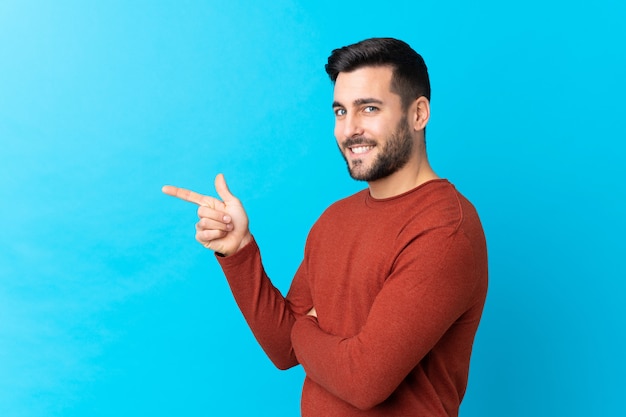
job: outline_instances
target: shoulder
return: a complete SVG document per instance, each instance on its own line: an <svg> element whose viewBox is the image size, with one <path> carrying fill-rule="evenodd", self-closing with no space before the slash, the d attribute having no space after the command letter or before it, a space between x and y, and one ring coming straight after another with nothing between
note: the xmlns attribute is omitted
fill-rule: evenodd
<svg viewBox="0 0 626 417"><path fill-rule="evenodd" d="M367 198L369 194L368 189L364 189L351 195L336 201L326 208L319 217L318 222L327 218L336 216L340 216L346 213L352 212L357 209L365 207Z"/></svg>
<svg viewBox="0 0 626 417"><path fill-rule="evenodd" d="M456 227L462 220L465 214L465 199L457 190L453 184L446 180L434 180L424 184L410 194L408 199L404 200L404 205L410 215L410 223L420 224L429 227Z"/></svg>
<svg viewBox="0 0 626 417"><path fill-rule="evenodd" d="M473 205L449 181L440 181L429 185L428 190L424 189L419 203L415 200L415 209L396 239L395 250L398 255L395 265L416 266L421 269L425 264L441 270L455 269L460 273L459 277L467 278L463 271L479 280L486 279L486 242L481 222Z"/></svg>
<svg viewBox="0 0 626 417"><path fill-rule="evenodd" d="M459 192L453 184L446 180L435 180L424 185L420 192L411 195L411 200L405 203L406 222L404 232L413 235L419 234L437 229L444 229L451 235L459 232L464 233L470 231L473 236L477 229L482 229L478 215L472 203Z"/></svg>
<svg viewBox="0 0 626 417"><path fill-rule="evenodd" d="M321 214L312 226L307 237L307 242L309 242L316 236L321 236L325 240L330 236L334 236L342 230L350 220L355 218L359 213L366 208L365 200L368 194L368 190L364 189L352 195L348 196L336 201L327 207Z"/></svg>

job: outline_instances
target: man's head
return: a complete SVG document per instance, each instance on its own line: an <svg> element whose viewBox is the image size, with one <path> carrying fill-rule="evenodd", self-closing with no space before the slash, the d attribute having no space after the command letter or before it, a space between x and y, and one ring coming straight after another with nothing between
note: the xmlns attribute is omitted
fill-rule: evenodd
<svg viewBox="0 0 626 417"><path fill-rule="evenodd" d="M334 85L335 137L353 179L368 181L371 191L374 183L381 184L380 180L408 183L412 175L421 177L422 168L428 167L425 151L424 132L430 113L429 101L430 89L426 67L422 58L405 43L394 39L369 39L356 44L335 50L329 58L326 69Z"/></svg>
<svg viewBox="0 0 626 417"><path fill-rule="evenodd" d="M399 95L402 99L402 103L405 109L418 97L423 96L430 100L430 83L426 65L422 57L403 41L391 38L370 38L357 43L333 50L325 67L327 73L334 84L340 72L350 72L363 67L390 66L393 70L393 74L391 86L393 92Z"/></svg>

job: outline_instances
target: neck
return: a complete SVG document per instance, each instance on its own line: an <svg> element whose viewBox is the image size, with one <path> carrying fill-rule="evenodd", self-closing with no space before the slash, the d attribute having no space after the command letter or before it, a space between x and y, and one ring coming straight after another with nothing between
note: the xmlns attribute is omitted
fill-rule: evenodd
<svg viewBox="0 0 626 417"><path fill-rule="evenodd" d="M376 181L368 182L369 191L371 196L376 199L381 199L393 197L404 193L411 190L428 181L439 178L433 170L424 155L408 162L406 166L386 177Z"/></svg>

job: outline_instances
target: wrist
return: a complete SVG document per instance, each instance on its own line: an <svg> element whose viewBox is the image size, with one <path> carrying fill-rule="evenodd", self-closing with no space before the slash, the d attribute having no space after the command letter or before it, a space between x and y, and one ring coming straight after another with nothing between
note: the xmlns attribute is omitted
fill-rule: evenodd
<svg viewBox="0 0 626 417"><path fill-rule="evenodd" d="M233 254L238 252L243 248L249 244L253 239L251 233L248 231L244 237L241 241L238 247L233 253Z"/></svg>
<svg viewBox="0 0 626 417"><path fill-rule="evenodd" d="M248 232L241 241L237 248L234 251L230 252L220 252L216 251L214 252L216 256L223 257L227 257L235 254L250 243L253 239L253 238L250 232Z"/></svg>

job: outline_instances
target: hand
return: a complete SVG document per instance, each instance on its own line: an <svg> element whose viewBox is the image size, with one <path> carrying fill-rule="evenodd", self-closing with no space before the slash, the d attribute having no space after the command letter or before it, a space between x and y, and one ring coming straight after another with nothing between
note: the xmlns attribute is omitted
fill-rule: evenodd
<svg viewBox="0 0 626 417"><path fill-rule="evenodd" d="M161 190L166 194L198 205L198 215L200 219L196 225L196 240L209 249L227 256L236 252L252 240L248 225L248 217L241 203L229 190L222 174L217 174L215 181L215 187L220 199L204 195L182 188L166 185Z"/></svg>

